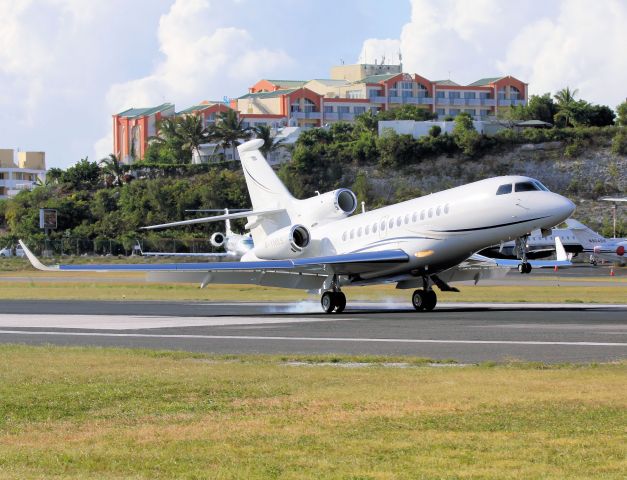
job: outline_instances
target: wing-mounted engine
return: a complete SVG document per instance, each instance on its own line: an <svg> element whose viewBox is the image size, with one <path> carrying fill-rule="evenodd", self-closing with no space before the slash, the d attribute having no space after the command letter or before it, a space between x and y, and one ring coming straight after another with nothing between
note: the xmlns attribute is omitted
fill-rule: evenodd
<svg viewBox="0 0 627 480"><path fill-rule="evenodd" d="M215 247L222 247L225 243L226 239L225 234L220 232L215 232L210 238L210 243Z"/></svg>
<svg viewBox="0 0 627 480"><path fill-rule="evenodd" d="M308 222L312 225L322 223L347 217L353 213L357 207L357 197L350 189L342 188L303 200L299 200L297 206L298 210L297 214L298 220Z"/></svg>
<svg viewBox="0 0 627 480"><path fill-rule="evenodd" d="M267 260L293 258L300 256L303 251L309 246L311 239L309 230L304 225L293 225L273 232L264 239L261 245L255 245L254 249L254 253L257 258Z"/></svg>

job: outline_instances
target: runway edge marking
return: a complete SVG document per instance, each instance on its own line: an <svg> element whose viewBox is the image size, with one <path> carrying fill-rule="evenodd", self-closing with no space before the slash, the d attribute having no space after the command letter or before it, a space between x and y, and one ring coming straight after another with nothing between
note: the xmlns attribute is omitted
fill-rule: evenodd
<svg viewBox="0 0 627 480"><path fill-rule="evenodd" d="M61 332L39 331L0 330L0 335L30 335L69 336L102 337L160 338L183 339L232 340L300 341L311 342L321 341L328 342L384 343L435 344L489 344L504 345L577 346L612 347L627 347L627 343L611 342L569 342L547 341L521 341L499 340L459 340L429 339L398 339L386 338L312 337L264 336L239 336L217 335L162 334L84 332Z"/></svg>

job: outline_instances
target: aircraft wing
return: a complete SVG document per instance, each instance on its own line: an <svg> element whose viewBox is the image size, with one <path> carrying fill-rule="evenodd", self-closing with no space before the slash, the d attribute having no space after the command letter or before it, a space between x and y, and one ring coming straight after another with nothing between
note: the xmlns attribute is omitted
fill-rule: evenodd
<svg viewBox="0 0 627 480"><path fill-rule="evenodd" d="M269 209L267 210L260 210L256 211L252 210L247 211L199 218L162 224L140 227L144 230L149 230L196 224L203 223L213 222L251 217L268 216L284 212L286 209Z"/></svg>
<svg viewBox="0 0 627 480"><path fill-rule="evenodd" d="M238 255L226 253L228 252L221 252L193 253L178 253L156 252L142 252L142 256L167 257L211 257L227 257L229 256L233 257Z"/></svg>
<svg viewBox="0 0 627 480"><path fill-rule="evenodd" d="M533 268L542 268L565 267L572 266L572 264L559 237L555 236L555 242L556 260L528 260L527 262L532 265ZM512 268L517 268L521 261L517 259L499 259L487 257L479 254L474 254L466 261L471 265L477 265L490 266Z"/></svg>
<svg viewBox="0 0 627 480"><path fill-rule="evenodd" d="M215 273L231 273L244 272L249 276L253 273L274 273L278 272L299 275L306 274L326 277L331 274L344 275L357 274L395 266L409 261L408 255L401 249L370 252L353 253L319 257L279 260L244 262L190 262L151 264L103 264L61 265L49 266L42 264L20 239L19 242L32 265L37 269L45 271L62 272L75 272L79 271L100 272L117 272L121 271L155 273L163 273L162 277L166 282L169 274L178 274L169 276L175 281L184 281L174 279L191 278L199 278L198 274L205 275ZM194 275L177 275L183 273Z"/></svg>

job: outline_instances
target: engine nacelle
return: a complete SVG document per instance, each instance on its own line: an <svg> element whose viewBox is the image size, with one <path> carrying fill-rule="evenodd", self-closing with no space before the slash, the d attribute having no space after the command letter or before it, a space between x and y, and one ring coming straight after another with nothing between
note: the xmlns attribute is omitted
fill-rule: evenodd
<svg viewBox="0 0 627 480"><path fill-rule="evenodd" d="M312 224L346 217L352 214L357 208L357 197L350 189L342 188L300 201L298 206L301 218L309 220Z"/></svg>
<svg viewBox="0 0 627 480"><path fill-rule="evenodd" d="M220 232L215 232L210 238L210 243L215 247L222 247L224 244L226 240L225 234L224 234Z"/></svg>
<svg viewBox="0 0 627 480"><path fill-rule="evenodd" d="M278 259L293 258L298 256L309 246L311 238L309 230L304 225L293 225L276 231L266 237L261 243L261 245L255 245L253 252L257 258L269 260Z"/></svg>

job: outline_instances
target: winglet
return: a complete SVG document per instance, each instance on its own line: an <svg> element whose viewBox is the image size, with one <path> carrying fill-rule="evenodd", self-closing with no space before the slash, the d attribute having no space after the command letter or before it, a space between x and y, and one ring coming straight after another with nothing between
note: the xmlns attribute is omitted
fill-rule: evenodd
<svg viewBox="0 0 627 480"><path fill-rule="evenodd" d="M555 238L556 256L556 260L559 261L567 261L569 260L566 252L561 240L558 235Z"/></svg>
<svg viewBox="0 0 627 480"><path fill-rule="evenodd" d="M19 245L21 246L25 254L33 267L39 270L46 271L59 271L58 267L53 267L47 266L41 263L37 257L29 250L22 240L18 240Z"/></svg>

